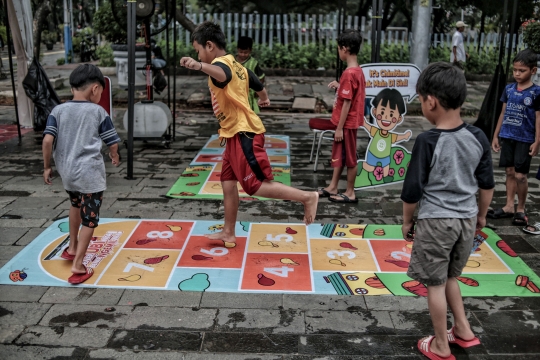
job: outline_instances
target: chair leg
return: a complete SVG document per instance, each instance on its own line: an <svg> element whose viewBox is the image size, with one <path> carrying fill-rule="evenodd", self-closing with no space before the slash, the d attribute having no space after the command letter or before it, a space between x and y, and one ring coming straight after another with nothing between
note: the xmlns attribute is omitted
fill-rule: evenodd
<svg viewBox="0 0 540 360"><path fill-rule="evenodd" d="M320 149L324 134L325 134L325 131L324 131L322 132L321 132L319 137L317 149L316 153L316 157L314 165L314 172L317 172L317 166L319 157Z"/></svg>
<svg viewBox="0 0 540 360"><path fill-rule="evenodd" d="M316 138L316 136L317 132L313 132L313 138L312 147L311 151L310 158L309 162L312 163L313 161L313 154L315 146Z"/></svg>

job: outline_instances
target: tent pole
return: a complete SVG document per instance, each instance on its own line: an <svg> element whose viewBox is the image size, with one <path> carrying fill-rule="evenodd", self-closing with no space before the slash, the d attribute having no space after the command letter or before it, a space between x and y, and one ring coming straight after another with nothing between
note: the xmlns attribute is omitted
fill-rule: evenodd
<svg viewBox="0 0 540 360"><path fill-rule="evenodd" d="M134 180L133 171L133 148L134 126L134 111L135 89L135 53L136 31L136 0L128 0L127 5L128 55L128 134L127 149L128 147L127 166L127 174L126 179L130 180Z"/></svg>
<svg viewBox="0 0 540 360"><path fill-rule="evenodd" d="M175 118L176 112L176 75L177 63L176 58L177 52L177 48L176 44L177 40L177 22L175 17L177 5L177 0L174 0L174 7L172 10L174 15L173 20L174 21L173 26L173 45L174 43L173 52L174 65L173 70L173 117L172 115L173 121L173 128L172 139L174 142L176 135L176 122ZM170 89L170 82L169 84L168 83Z"/></svg>
<svg viewBox="0 0 540 360"><path fill-rule="evenodd" d="M5 0L3 5L4 5L5 14L6 32L6 39L8 47L9 61L10 70L12 87L13 91L13 95L15 111L19 141L18 144L20 146L22 142L22 136L20 126L20 122L18 112L17 98L15 82L14 75L13 66L12 51L10 37L10 30L8 14L8 10L7 1L10 0Z"/></svg>

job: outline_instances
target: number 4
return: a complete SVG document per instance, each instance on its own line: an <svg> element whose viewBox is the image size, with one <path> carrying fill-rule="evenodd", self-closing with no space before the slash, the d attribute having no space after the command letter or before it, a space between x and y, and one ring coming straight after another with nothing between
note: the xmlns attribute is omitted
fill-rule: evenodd
<svg viewBox="0 0 540 360"><path fill-rule="evenodd" d="M283 266L279 268L264 268L263 270L268 273L271 274L281 277L288 277L288 273L294 271L294 269L286 266Z"/></svg>

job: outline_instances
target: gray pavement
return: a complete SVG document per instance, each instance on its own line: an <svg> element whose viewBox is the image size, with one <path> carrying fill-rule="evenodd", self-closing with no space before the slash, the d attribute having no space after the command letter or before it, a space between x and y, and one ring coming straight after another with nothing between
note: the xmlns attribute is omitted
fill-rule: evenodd
<svg viewBox="0 0 540 360"><path fill-rule="evenodd" d="M414 345L419 338L432 332L425 298L410 297L293 295L283 294L191 293L164 291L110 289L91 289L1 285L0 290L0 359L198 359L211 360L262 359L266 360L351 359L421 359ZM135 142L134 165L135 180L126 180L126 163L115 169L107 163L108 185L101 217L128 217L175 219L223 219L223 207L221 201L168 199L163 196L210 136L216 132L217 124L210 112L181 109L176 117L178 139L167 150L158 143ZM40 134L26 134L20 147L15 139L0 144L0 267L9 260L56 219L67 216L68 201L57 177L53 186L43 185ZM536 359L540 357L540 301L536 298L465 298L466 311L472 325L483 345L466 350L451 347L458 359ZM309 158L312 137L307 125L310 114L263 112L262 118L269 134L285 134L291 137L292 185L306 190L325 185L332 174L328 162L331 148L329 142L324 144L318 173L313 173ZM398 224L401 220L400 184L385 187L356 192L361 202L355 205L337 204L321 199L317 222ZM302 207L294 203L269 201L264 203L241 202L239 220L253 221L298 222L302 217ZM540 273L540 236L529 236L510 224L510 219L488 221L532 269ZM537 180L531 179L527 208L532 222L540 217L540 188ZM505 203L504 172L496 168L495 206ZM406 123L416 136L431 126L422 117L406 116ZM124 139L125 131L119 122L125 110L118 108L115 112L115 122ZM359 131L359 152L363 156L367 143L367 136ZM11 107L1 107L0 118L6 120L13 115ZM536 170L540 163L535 157L532 168ZM404 146L412 149L414 138Z"/></svg>

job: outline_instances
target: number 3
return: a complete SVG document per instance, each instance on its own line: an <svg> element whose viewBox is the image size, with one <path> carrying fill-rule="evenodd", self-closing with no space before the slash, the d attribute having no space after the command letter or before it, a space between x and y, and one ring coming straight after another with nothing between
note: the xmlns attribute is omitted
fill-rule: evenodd
<svg viewBox="0 0 540 360"><path fill-rule="evenodd" d="M340 256L346 256L347 254L348 259L352 259L356 257L356 255L354 252L348 251L340 251L332 250L327 252L327 256L332 259L335 259L335 255Z"/></svg>

